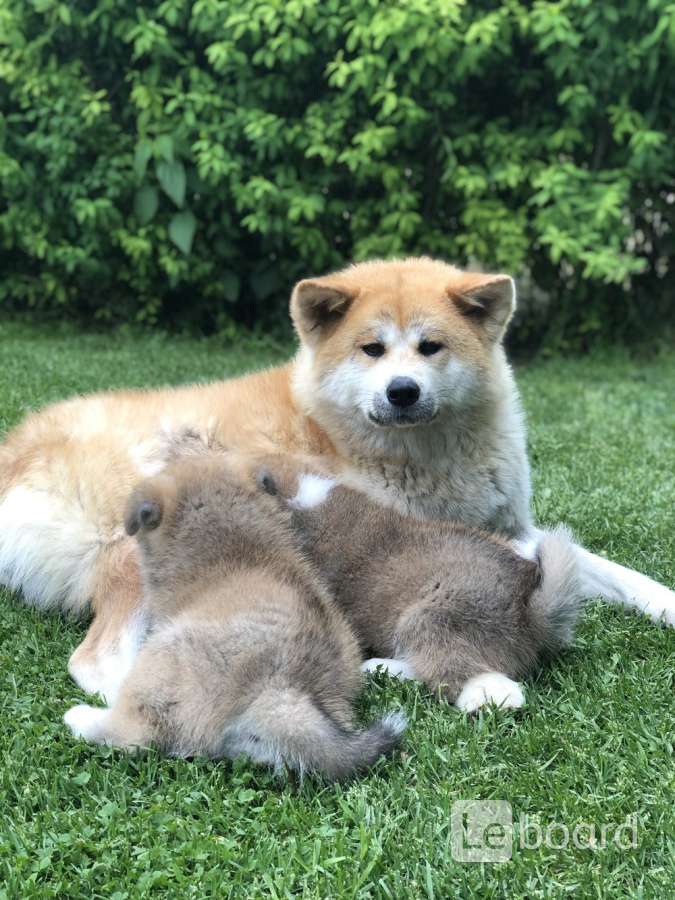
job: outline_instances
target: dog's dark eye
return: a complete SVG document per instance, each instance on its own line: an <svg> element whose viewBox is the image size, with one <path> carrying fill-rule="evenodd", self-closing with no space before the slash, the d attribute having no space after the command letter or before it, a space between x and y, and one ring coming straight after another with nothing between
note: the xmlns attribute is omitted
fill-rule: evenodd
<svg viewBox="0 0 675 900"><path fill-rule="evenodd" d="M381 357L385 352L385 346L381 343L377 342L373 342L362 346L361 350L362 349L365 354L371 357Z"/></svg>
<svg viewBox="0 0 675 900"><path fill-rule="evenodd" d="M418 349L420 353L424 356L430 356L435 354L440 351L444 347L441 343L433 341L422 341L419 345Z"/></svg>

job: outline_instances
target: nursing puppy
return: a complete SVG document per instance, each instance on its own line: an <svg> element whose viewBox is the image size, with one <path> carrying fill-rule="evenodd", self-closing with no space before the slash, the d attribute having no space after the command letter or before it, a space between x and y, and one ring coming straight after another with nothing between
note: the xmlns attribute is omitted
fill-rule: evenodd
<svg viewBox="0 0 675 900"><path fill-rule="evenodd" d="M361 732L353 731L351 701L360 686L360 654L352 631L299 550L290 525L290 514L267 496L237 482L218 459L189 459L170 465L164 473L137 486L128 503L125 522L127 533L138 537L144 593L143 617L148 635L110 709L76 706L64 718L74 733L92 741L124 747L155 746L173 756L233 757L244 752L255 761L338 779L364 769L396 746L404 727L403 717L394 713Z"/></svg>
<svg viewBox="0 0 675 900"><path fill-rule="evenodd" d="M186 428L246 454L302 454L320 460L331 471L382 504L422 519L441 518L520 538L537 539L530 508L530 483L525 430L517 390L501 342L515 307L515 287L509 275L466 272L436 260L419 258L363 263L332 274L297 283L289 307L301 345L295 358L284 366L224 382L154 391L122 391L72 399L28 416L0 445L0 581L41 607L80 612L91 607L95 618L84 641L71 657L68 671L83 689L113 695L137 644L137 610L141 594L136 548L122 527L125 499L139 478L159 472L166 462L167 434ZM675 594L651 579L576 547L583 592L641 610L656 619L675 625Z"/></svg>
<svg viewBox="0 0 675 900"><path fill-rule="evenodd" d="M263 491L278 496L285 508L293 510L293 522L302 537L304 549L323 574L356 633L362 650L379 654L365 665L369 671L382 666L394 675L416 679L469 713L488 703L517 708L525 701L518 681L543 657L570 645L581 599L574 546L564 529L542 535L537 546L530 549L531 560L522 556L525 549L472 528L441 521L419 522L373 503L366 496L315 474L304 474L292 460L267 460L257 476Z"/></svg>

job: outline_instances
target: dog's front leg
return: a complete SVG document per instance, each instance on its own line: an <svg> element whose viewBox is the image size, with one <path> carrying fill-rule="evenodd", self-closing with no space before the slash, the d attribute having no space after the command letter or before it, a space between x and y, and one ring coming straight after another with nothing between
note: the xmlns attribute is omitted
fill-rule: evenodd
<svg viewBox="0 0 675 900"><path fill-rule="evenodd" d="M675 592L645 575L592 553L581 546L575 545L579 578L583 594L588 598L600 597L607 601L638 611L656 621L675 628ZM537 544L543 532L534 527L524 538L514 543L514 548L523 555L532 557L528 550Z"/></svg>
<svg viewBox="0 0 675 900"><path fill-rule="evenodd" d="M580 546L576 547L581 582L584 592L588 597L600 596L607 601L640 611L652 619L671 627L675 627L675 592L645 575L592 553Z"/></svg>
<svg viewBox="0 0 675 900"><path fill-rule="evenodd" d="M88 693L98 693L110 704L114 702L122 682L132 667L147 630L147 618L143 609L141 583L135 545L131 540L125 539L104 550L98 562L92 604L95 617L85 638L70 657L67 670L79 686Z"/></svg>

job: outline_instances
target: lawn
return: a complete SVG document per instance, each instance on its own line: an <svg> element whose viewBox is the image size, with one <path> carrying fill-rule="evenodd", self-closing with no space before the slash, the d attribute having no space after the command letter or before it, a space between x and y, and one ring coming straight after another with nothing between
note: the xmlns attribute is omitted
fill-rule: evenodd
<svg viewBox="0 0 675 900"><path fill-rule="evenodd" d="M245 762L175 761L150 753L135 757L74 741L61 722L66 709L85 698L65 673L68 656L84 635L85 625L34 613L0 590L0 687L2 703L0 726L0 897L235 897L380 898L523 897L663 897L675 891L673 860L673 668L675 633L617 609L591 602L572 650L527 683L528 706L519 712L491 712L472 719L436 702L413 684L400 685L381 675L370 681L359 706L364 717L401 706L411 719L402 752L351 785L326 787L308 780L298 789ZM620 350L579 359L536 361L518 373L528 415L537 518L545 524L565 520L588 546L674 585L675 581L675 353L637 362ZM285 349L249 341L234 346L159 337L105 337L0 325L0 434L32 408L73 393L126 385L152 385L226 376L281 360ZM450 812L454 800L489 797L511 802L514 819L527 815L542 826L592 824L617 826L635 814L638 846L622 849L610 838L605 849L514 846L512 861L501 864L461 863L451 855ZM559 826L552 838L562 844L565 834Z"/></svg>

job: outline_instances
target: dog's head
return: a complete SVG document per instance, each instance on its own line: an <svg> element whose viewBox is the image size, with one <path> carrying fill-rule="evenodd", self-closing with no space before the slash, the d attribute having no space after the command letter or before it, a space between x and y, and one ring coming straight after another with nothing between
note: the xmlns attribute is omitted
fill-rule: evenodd
<svg viewBox="0 0 675 900"><path fill-rule="evenodd" d="M423 258L361 264L331 275L298 282L291 298L291 315L302 344L297 377L299 382L311 381L310 391L323 408L331 408L343 419L352 415L376 428L412 427L432 422L442 412L456 410L475 402L490 375L495 355L515 307L515 286L509 275L464 272L438 261Z"/></svg>

